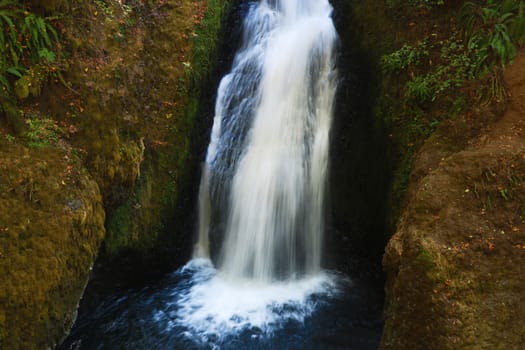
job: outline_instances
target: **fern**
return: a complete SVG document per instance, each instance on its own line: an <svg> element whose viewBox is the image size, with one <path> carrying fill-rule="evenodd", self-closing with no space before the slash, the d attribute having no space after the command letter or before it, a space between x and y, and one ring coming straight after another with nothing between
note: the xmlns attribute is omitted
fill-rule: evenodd
<svg viewBox="0 0 525 350"><path fill-rule="evenodd" d="M497 1L487 0L485 5L481 6L473 2L469 2L464 5L461 14L460 20L463 25L465 36L469 49L473 48L476 51L470 51L480 55L479 59L477 60L489 65L498 64L504 67L507 63L513 60L517 52L516 46L525 43L525 28L524 3L520 0L509 0Z"/></svg>
<svg viewBox="0 0 525 350"><path fill-rule="evenodd" d="M12 81L17 78L21 78L31 66L44 62L50 63L54 61L56 56L53 50L54 42L58 42L58 35L50 22L53 18L45 18L29 11L18 0L0 0L0 86L5 91L10 91ZM5 94L1 94L0 100L5 97Z"/></svg>
<svg viewBox="0 0 525 350"><path fill-rule="evenodd" d="M25 73L25 68L21 67L17 67L13 66L14 67L9 67L6 71L11 74L17 77L22 78L24 71Z"/></svg>

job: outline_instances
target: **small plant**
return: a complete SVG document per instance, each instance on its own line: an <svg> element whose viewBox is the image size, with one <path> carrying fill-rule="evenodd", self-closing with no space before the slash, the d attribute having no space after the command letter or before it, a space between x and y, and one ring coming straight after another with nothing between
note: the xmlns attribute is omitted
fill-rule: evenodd
<svg viewBox="0 0 525 350"><path fill-rule="evenodd" d="M113 10L110 5L108 5L105 1L101 0L96 0L94 1L100 11L107 17L112 18L114 17L114 13Z"/></svg>
<svg viewBox="0 0 525 350"><path fill-rule="evenodd" d="M53 51L54 42L58 41L58 36L56 31L53 27L50 21L54 18L45 18L28 11L19 1L13 0L0 0L0 88L2 91L0 98L2 101L9 99L13 81L23 77L26 72L34 65L41 63L52 63L55 59L55 54Z"/></svg>
<svg viewBox="0 0 525 350"><path fill-rule="evenodd" d="M473 2L468 2L463 7L460 20L463 25L469 49L476 51L480 59L481 63L488 65L495 63L505 66L508 62L512 61L516 54L516 45L524 44L525 36L525 27L524 2L520 0L507 0L499 1L487 0L485 4L481 6Z"/></svg>
<svg viewBox="0 0 525 350"><path fill-rule="evenodd" d="M433 75L429 75L425 76L417 76L406 84L406 96L410 99L423 103L428 101L435 100L436 96L436 92L434 86L436 82Z"/></svg>
<svg viewBox="0 0 525 350"><path fill-rule="evenodd" d="M426 40L415 46L405 45L400 49L388 55L384 55L381 59L381 65L383 70L387 73L391 74L398 73L409 66L414 65L418 65L421 61L422 58L428 57L429 54L428 49L428 43Z"/></svg>
<svg viewBox="0 0 525 350"><path fill-rule="evenodd" d="M400 49L388 55L383 56L381 62L384 71L389 74L397 74L402 71L410 71L410 79L406 84L406 89L405 96L407 100L421 104L435 101L438 97L462 86L466 80L473 79L479 69L478 64L473 58L465 54L466 48L462 41L453 37L444 41L432 42L427 38L416 46L405 45ZM426 69L427 73L424 75L416 74L427 64L432 69ZM429 51L438 52L438 57L433 56L433 63Z"/></svg>
<svg viewBox="0 0 525 350"><path fill-rule="evenodd" d="M418 75L413 76L406 86L406 97L410 100L420 103L435 101L438 97L462 86L466 80L474 79L477 68L476 63L471 60L470 57L464 54L465 49L463 43L453 39L452 40L442 41L437 43L436 47L441 47L439 59L439 64L434 65L432 70L424 76Z"/></svg>
<svg viewBox="0 0 525 350"><path fill-rule="evenodd" d="M509 192L507 188L502 188L498 190L500 191L499 192L502 198L506 201L510 200L509 199Z"/></svg>
<svg viewBox="0 0 525 350"><path fill-rule="evenodd" d="M33 56L33 62L37 62L42 59L46 59L51 63L54 59L54 54L51 50L52 46L52 39L58 42L58 37L57 33L53 27L49 22L49 19L43 18L32 13L24 13L23 24L21 27L21 33L30 52Z"/></svg>
<svg viewBox="0 0 525 350"><path fill-rule="evenodd" d="M29 147L40 148L52 145L58 143L59 137L63 132L54 120L48 118L35 115L31 115L26 121L28 129L26 136Z"/></svg>

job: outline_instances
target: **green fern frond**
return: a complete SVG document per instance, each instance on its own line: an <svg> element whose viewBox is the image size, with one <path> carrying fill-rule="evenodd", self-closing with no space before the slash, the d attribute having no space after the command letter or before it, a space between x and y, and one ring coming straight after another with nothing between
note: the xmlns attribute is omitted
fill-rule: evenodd
<svg viewBox="0 0 525 350"><path fill-rule="evenodd" d="M14 67L10 67L5 71L19 78L22 78L23 74L25 71L25 69L21 67L16 67L12 66Z"/></svg>

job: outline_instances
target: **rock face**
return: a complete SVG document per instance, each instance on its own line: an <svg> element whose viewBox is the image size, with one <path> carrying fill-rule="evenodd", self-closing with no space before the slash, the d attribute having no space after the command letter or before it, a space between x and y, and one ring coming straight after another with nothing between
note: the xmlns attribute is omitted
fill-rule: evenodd
<svg viewBox="0 0 525 350"><path fill-rule="evenodd" d="M89 272L105 233L104 224L105 215L99 187L81 167L80 160L67 149L49 148L35 150L1 140L0 146L0 349L46 349L59 343L74 321L76 308L88 279Z"/></svg>
<svg viewBox="0 0 525 350"><path fill-rule="evenodd" d="M525 312L523 295L525 280L522 267L525 262L525 111L525 51L521 51L513 65L507 65L503 84L500 74L501 68L489 67L491 74L460 82L461 88L447 91L429 102L407 98L408 86L418 77L423 79L436 74L436 67L451 67L443 55L443 44L463 40L464 28L455 18L465 2L447 1L443 3L416 1L364 1L333 1L346 10L347 18L341 27L351 33L355 30L357 41L377 76L371 75L370 80L378 79L379 91L376 100L370 101L375 125L386 127L387 149L383 161L391 164L386 169L391 188L385 192L388 221L386 226L387 234L392 234L383 257L383 268L387 275L384 326L381 349L423 349L427 350L470 349L525 349ZM403 48L418 47L427 44L428 56L412 64L404 57L401 62L409 67L389 74L386 64ZM459 60L468 55L465 44L460 42ZM346 33L341 31L342 47L349 44ZM502 90L509 91L508 100ZM370 162L382 161L379 156Z"/></svg>
<svg viewBox="0 0 525 350"><path fill-rule="evenodd" d="M385 326L381 349L525 349L525 309L524 305L525 275L522 270L525 260L525 107L522 97L525 93L525 51L521 51L513 65L506 70L505 77L511 96L510 105L502 118L482 131L479 137L470 140L466 147L456 152L449 152L454 133L453 124L429 139L419 153L415 162L406 208L401 218L396 232L387 246L383 262L388 275Z"/></svg>
<svg viewBox="0 0 525 350"><path fill-rule="evenodd" d="M29 1L28 10L46 16L61 13L53 22L61 41L56 46L58 64L52 68L56 74L39 82L37 93L27 91L0 109L0 349L40 349L53 348L62 341L74 321L78 304L96 258L113 272L125 270L138 275L144 270L159 271L150 265L156 263L165 268L183 258L180 251L190 252L181 242L191 243L191 230L184 230L181 217L182 192L193 180L190 175L199 154L192 158L191 151L201 83L211 75L223 16L230 1L209 0L181 1L57 1ZM17 84L27 89L36 84Z"/></svg>

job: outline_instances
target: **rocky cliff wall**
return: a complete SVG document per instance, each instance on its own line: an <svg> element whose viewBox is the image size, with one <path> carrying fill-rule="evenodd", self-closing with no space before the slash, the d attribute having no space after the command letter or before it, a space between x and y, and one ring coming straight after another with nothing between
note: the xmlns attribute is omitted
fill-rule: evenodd
<svg viewBox="0 0 525 350"><path fill-rule="evenodd" d="M0 302L0 348L5 349L52 349L66 335L74 321L77 307L97 257L100 266L125 279L121 272L129 272L136 276L149 272L156 273L183 260L190 252L192 233L185 217L192 209L184 189L192 186L200 154L193 156L190 150L198 146L193 140L198 119L199 99L214 70L221 27L230 2L220 1L79 1L19 2L6 9L15 10L17 5L27 11L20 16L42 16L56 30L58 41L53 40L53 60L31 65L28 60L23 78L8 76L8 83L15 87L12 95L3 94L0 122L0 249Z"/></svg>
<svg viewBox="0 0 525 350"><path fill-rule="evenodd" d="M518 50L524 34L512 37L507 53L518 51L513 63L479 39L491 37L493 24L476 15L484 11L515 18L514 23L521 21L518 2L508 2L506 9L500 3L451 1L438 2L426 1L345 2L349 9L349 24L370 62L375 62L380 90L372 104L373 116L380 127L386 128L387 148L385 159L373 159L387 163L389 188L385 193L387 210L385 229L392 234L383 258L383 267L387 275L384 331L381 349L522 349L525 345L523 322L523 293L525 281L519 270L524 261L524 166L523 109L524 53Z"/></svg>

